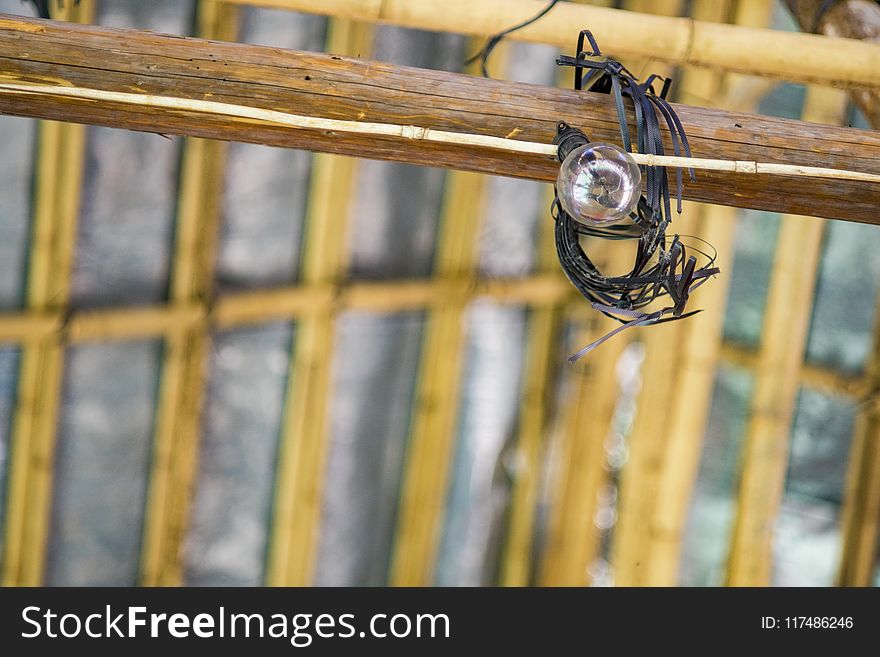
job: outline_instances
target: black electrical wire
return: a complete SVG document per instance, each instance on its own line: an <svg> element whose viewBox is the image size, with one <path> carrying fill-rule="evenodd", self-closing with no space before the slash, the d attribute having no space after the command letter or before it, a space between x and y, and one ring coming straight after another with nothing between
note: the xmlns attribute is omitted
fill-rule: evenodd
<svg viewBox="0 0 880 657"><path fill-rule="evenodd" d="M596 310L623 324L571 356L569 360L574 362L626 328L683 319L700 311L685 311L690 294L719 270L715 265L717 255L710 244L706 250L687 245L677 233L670 240L665 233L672 221L670 187L666 167L644 166L645 191L631 216L632 225L597 228L585 226L566 213L556 197L550 212L556 223L555 234L558 259L567 277ZM557 64L575 67L574 89L610 94L614 97L624 151L633 150L625 113L627 100L633 106L636 122L636 142L639 153L664 155L661 120L668 130L674 154L690 157L691 153L684 127L666 97L670 87L669 79L664 80L659 94L653 87L660 78L653 75L641 83L617 61L603 55L590 31L583 31L579 34L576 57L559 56ZM599 270L582 248L580 238L585 235L610 239L638 239L633 268L622 276L608 276ZM589 143L589 138L580 130L560 121L554 141L558 146L557 157L561 163L574 148ZM681 169L677 169L675 190L677 213L681 212L683 184ZM662 297L667 297L670 305L651 311L647 308Z"/></svg>
<svg viewBox="0 0 880 657"><path fill-rule="evenodd" d="M464 62L466 65L478 60L480 61L481 74L485 77L490 77L487 69L489 57L495 48L506 36L527 26L535 22L544 16L557 4L559 0L551 0L538 14L526 20L503 31L489 37L482 49Z"/></svg>

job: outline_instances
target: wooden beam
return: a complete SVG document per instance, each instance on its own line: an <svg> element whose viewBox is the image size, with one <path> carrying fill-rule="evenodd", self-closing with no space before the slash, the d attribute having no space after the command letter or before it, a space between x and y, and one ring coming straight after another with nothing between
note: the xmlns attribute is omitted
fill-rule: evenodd
<svg viewBox="0 0 880 657"><path fill-rule="evenodd" d="M781 219L763 326L759 361L743 455L737 512L728 565L728 584L735 586L766 586L770 584L773 560L772 537L783 494L793 418L811 313L822 238L827 221L788 215ZM831 122L842 119L845 108L845 94L836 90L809 88L804 103L803 117Z"/></svg>
<svg viewBox="0 0 880 657"><path fill-rule="evenodd" d="M266 581L271 586L308 586L313 580L321 516L328 441L327 418L331 396L331 377L335 329L336 309L332 304L314 305L297 323L290 356L288 383L280 441L272 525ZM348 268L347 234L350 204L355 188L357 161L349 158L320 154L313 158L300 279L307 285L330 285L340 283ZM329 24L325 47L332 52L367 56L372 50L373 30L371 26L334 19Z"/></svg>
<svg viewBox="0 0 880 657"><path fill-rule="evenodd" d="M7 82L43 82L130 93L133 88L154 95L204 99L322 117L399 124L504 137L515 131L519 139L549 143L560 118L585 129L594 141L618 141L614 103L606 96L316 54L157 35L152 33L4 17L0 19L0 78ZM417 140L294 129L255 123L247 119L85 100L7 91L0 93L0 112L200 137L261 143L551 181L559 167L547 156L527 156L468 146L432 143ZM880 173L880 133L677 105L696 156L820 166ZM880 195L877 184L824 180L818 183L786 176L746 175L724 172L697 172L697 183L685 183L685 196L692 200L867 222L880 222L875 211ZM114 51L114 58L97 57L96 52Z"/></svg>
<svg viewBox="0 0 880 657"><path fill-rule="evenodd" d="M768 76L804 83L824 83L839 87L848 83L880 88L880 71L876 66L878 47L850 40L830 39L775 30L740 27L680 17L662 16L561 2L538 22L509 35L510 39L552 44L564 48L572 48L579 28L592 30L603 50L622 57L644 57L677 65L688 64L723 71ZM317 3L312 0L232 0L241 4L266 6L394 24L409 28L486 36L498 33L535 15L547 4L545 0L446 0L440 4L431 0L327 0Z"/></svg>
<svg viewBox="0 0 880 657"><path fill-rule="evenodd" d="M43 584L52 501L51 496L54 467L55 443L64 365L64 348L58 331L27 343L22 351L16 408L12 425L2 583L8 586L38 586ZM86 133L84 127L54 122L43 122L39 125L36 170L36 182L26 296L28 311L39 313L64 310L70 291L70 271L76 240L84 161ZM69 6L60 11L59 19L90 21L94 14L94 3L89 1L77 6Z"/></svg>
<svg viewBox="0 0 880 657"><path fill-rule="evenodd" d="M171 325L164 346L142 546L140 583L147 586L180 586L183 582L183 545L189 520L193 486L196 475L205 366L210 344L206 323L203 314L192 317L194 321ZM225 142L192 138L185 144L182 160L174 252L169 299L170 305L180 307L211 295L214 278L214 259L226 158ZM234 40L237 33L237 8L216 0L201 0L198 7L197 33L206 38Z"/></svg>

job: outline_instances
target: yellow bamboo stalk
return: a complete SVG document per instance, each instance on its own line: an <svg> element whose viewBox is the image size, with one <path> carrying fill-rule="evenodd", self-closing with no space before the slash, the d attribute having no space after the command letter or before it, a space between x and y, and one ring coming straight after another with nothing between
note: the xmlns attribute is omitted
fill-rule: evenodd
<svg viewBox="0 0 880 657"><path fill-rule="evenodd" d="M480 280L462 279L409 280L358 282L339 287L327 283L223 294L211 303L195 301L152 306L108 308L73 313L67 318L59 311L0 313L0 343L25 344L38 341L57 333L60 341L72 344L157 338L185 330L202 321L207 321L212 327L223 330L298 318L332 306L338 310L353 310L380 313L406 312L441 305L453 298L464 304L479 298L488 298L501 305L555 306L575 296L572 286L557 274L539 274L525 278Z"/></svg>
<svg viewBox="0 0 880 657"><path fill-rule="evenodd" d="M65 337L71 343L102 342L124 340L137 340L161 337L190 330L207 319L207 307L197 303L177 303L172 305L139 307L82 312L72 317L68 323Z"/></svg>
<svg viewBox="0 0 880 657"><path fill-rule="evenodd" d="M61 314L24 313L10 313L0 316L0 344L20 344L37 343L61 331L62 323Z"/></svg>
<svg viewBox="0 0 880 657"><path fill-rule="evenodd" d="M880 529L880 407L875 400L880 390L880 314L875 318L873 346L866 374L867 402L860 410L854 430L842 515L842 547L837 582L841 586L872 586L877 554L878 533Z"/></svg>
<svg viewBox="0 0 880 657"><path fill-rule="evenodd" d="M269 557L266 579L268 585L310 585L313 580L322 504L325 466L328 444L326 417L329 403L335 320L334 307L330 304L317 307L298 322L291 354L290 371L282 429ZM346 242L349 208L356 175L356 159L320 154L313 158L302 275L303 283L314 285L331 285L339 282L347 269ZM343 21L331 21L326 46L328 51L342 54L367 56L372 50L373 29L365 25Z"/></svg>
<svg viewBox="0 0 880 657"><path fill-rule="evenodd" d="M441 530L445 513L449 466L454 449L457 411L465 337L465 303L453 297L430 312L426 324L408 447L405 463L389 583L399 586L423 586L432 584ZM437 241L434 273L435 279L454 277L473 278L477 262L477 241L484 214L486 195L486 178L480 174L453 171L448 174L440 221L440 233ZM490 69L501 70L506 58L506 48L501 46L490 61Z"/></svg>
<svg viewBox="0 0 880 657"><path fill-rule="evenodd" d="M590 356L592 362L583 370L575 370L570 376L571 398L564 402L559 442L560 468L552 496L551 516L539 581L544 585L584 585L590 582L588 568L599 556L601 535L595 523L600 491L607 482L609 476L605 446L618 397L616 366L621 354L633 336L624 335ZM611 243L601 247L608 250L608 271L622 273L631 268L634 255L631 246L625 243ZM681 4L673 0L653 7L638 0L631 0L625 6L629 9L658 9L668 14L676 12ZM626 61L631 70L640 71L648 68L661 74L669 74L666 66L658 65L654 60ZM593 336L583 335L580 341L585 344L619 325L603 316Z"/></svg>
<svg viewBox="0 0 880 657"><path fill-rule="evenodd" d="M803 363L800 372L800 385L828 392L848 395L856 397L863 397L869 394L870 386L869 380L865 376L845 374L825 365L810 363ZM743 345L726 342L721 345L720 360L725 363L742 369L757 370L760 358L760 352Z"/></svg>
<svg viewBox="0 0 880 657"><path fill-rule="evenodd" d="M193 303L210 294L213 285L215 240L217 235L221 190L227 148L225 143L189 138L184 149L170 292L171 307L156 327L166 330L147 503L145 512L140 581L145 586L175 586L183 583L183 545L189 520L193 485L196 473L204 370L209 341L204 315ZM216 0L201 0L198 6L198 34L205 38L234 40L237 32L237 8ZM130 331L130 325L114 325L111 318L101 317L100 331L113 333L114 328ZM81 321L75 327L88 338L89 323ZM142 317L146 329L150 317Z"/></svg>
<svg viewBox="0 0 880 657"><path fill-rule="evenodd" d="M766 308L755 388L750 407L750 418L744 452L737 514L728 567L728 584L738 586L766 586L770 582L773 530L783 492L791 425L809 322L821 243L826 220L785 215L781 222ZM809 88L803 112L804 120L826 123L839 123L844 115L846 96L833 90Z"/></svg>
<svg viewBox="0 0 880 657"><path fill-rule="evenodd" d="M502 564L500 582L502 586L525 586L530 582L535 514L539 491L542 450L549 417L549 392L553 385L553 356L558 353L556 341L560 307L551 305L535 307L531 305L527 331L526 357L516 450L514 477L508 527ZM562 284L569 285L560 275L556 258L554 222L550 219L548 209L554 196L551 192L544 195L538 251L537 270L551 273Z"/></svg>
<svg viewBox="0 0 880 657"><path fill-rule="evenodd" d="M696 292L691 304L706 311L684 324L680 333L681 345L675 391L667 416L666 437L657 484L653 511L649 519L645 550L641 556L647 566L640 583L656 586L674 586L677 582L682 541L689 503L696 477L711 400L733 258L736 211L729 207L687 204L684 213L693 213L697 223L696 234L715 247L724 274ZM730 89L733 81L707 70L688 70L682 78L679 89L680 97L717 98L724 104L723 87ZM739 0L734 19L737 24L757 27L768 25L773 7L762 0ZM694 19L723 21L728 14L731 2L699 3L694 6ZM746 109L737 98L737 109Z"/></svg>
<svg viewBox="0 0 880 657"><path fill-rule="evenodd" d="M641 393L637 401L637 411L630 434L627 438L628 459L620 475L618 502L618 520L613 532L612 557L615 585L632 586L643 584L649 564L649 522L652 514L667 435L666 430L668 413L672 402L684 328L681 323L671 323L643 332L640 338L645 348L645 357L640 375L642 382ZM653 3L642 0L632 0L625 6L636 11L648 11L665 16L678 16L684 4L677 0ZM696 219L693 212L674 217L671 231L685 235L693 234L696 227ZM674 73L671 66L650 61L638 67L643 76L653 72L668 77ZM715 9L719 8L718 3L712 3Z"/></svg>
<svg viewBox="0 0 880 657"><path fill-rule="evenodd" d="M556 371L552 359L557 352L556 338L558 334L561 307L551 306L531 307L527 330L526 359L516 450L515 465L508 524L500 575L500 584L504 586L527 586L532 578L532 572L535 519L540 490L541 460L545 443L545 436L550 430L549 390L555 385L553 378ZM539 218L540 226L536 268L553 276L565 285L569 285L559 270L555 244L555 224L547 214L554 197L553 189L546 189L541 209L546 215ZM568 87L570 75L560 74L557 79L561 86ZM608 2L594 2L607 7Z"/></svg>
<svg viewBox="0 0 880 657"><path fill-rule="evenodd" d="M587 27L592 30L602 48L623 57L647 57L677 65L688 64L724 71L751 74L799 82L843 86L880 87L880 67L876 67L878 46L863 42L775 30L750 28L561 2L537 23L509 35L511 39L556 45L571 50L578 29ZM328 0L318 3L308 0L231 0L240 4L267 6L367 21L389 23L411 28L484 36L498 33L538 13L547 3L543 0L448 0L440 4L429 0Z"/></svg>
<svg viewBox="0 0 880 657"><path fill-rule="evenodd" d="M223 295L217 301L210 317L219 329L229 329L299 318L331 305L337 297L337 291L331 284L318 284L263 290L257 290Z"/></svg>
<svg viewBox="0 0 880 657"><path fill-rule="evenodd" d="M625 334L607 343L574 366L567 368L564 389L569 392L560 403L561 414L556 442L555 470L552 475L549 524L538 575L538 584L545 586L581 586L589 583L588 568L599 555L600 535L594 521L598 507L599 492L608 479L607 459L605 449L618 396L616 366L621 354L633 337ZM610 242L592 246L606 250L599 266L612 273L622 273L631 268L634 256L633 245L626 242ZM585 324L583 319L577 320L584 328L578 331L577 345L587 344L620 325L609 318L595 315L585 307L583 301L576 301L578 316L588 315L591 321Z"/></svg>
<svg viewBox="0 0 880 657"><path fill-rule="evenodd" d="M57 332L46 335L45 339L27 342L22 352L16 409L13 423L7 504L5 549L2 580L5 585L35 586L43 583L50 514L56 430L64 363L64 352ZM28 271L27 306L31 312L42 313L63 308L69 296L70 282L70 266L75 245L85 145L85 130L83 126L41 121L37 159L37 176L30 261ZM90 23L94 12L94 4L88 0L79 5L54 10L57 19Z"/></svg>

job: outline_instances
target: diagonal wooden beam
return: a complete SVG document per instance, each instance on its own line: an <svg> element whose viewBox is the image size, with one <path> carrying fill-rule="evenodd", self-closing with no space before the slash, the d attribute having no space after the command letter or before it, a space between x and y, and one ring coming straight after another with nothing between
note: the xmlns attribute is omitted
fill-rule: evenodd
<svg viewBox="0 0 880 657"><path fill-rule="evenodd" d="M398 124L503 137L514 134L521 140L550 143L560 118L585 129L594 141L619 141L614 103L606 96L323 55L158 35L153 33L0 17L0 78L4 82L38 82L131 93L133 88L152 95L204 99L313 116ZM0 92L0 112L174 134L269 144L551 181L559 169L553 159L538 155L523 155L470 146L272 126L241 118L58 96L34 95L7 89ZM695 156L819 166L880 174L880 133L677 105L678 112L690 136ZM877 184L838 180L807 181L787 176L747 175L719 172L697 172L697 182L685 184L685 196L691 200L867 222L879 222L875 211L880 195ZM112 50L113 59L98 55Z"/></svg>

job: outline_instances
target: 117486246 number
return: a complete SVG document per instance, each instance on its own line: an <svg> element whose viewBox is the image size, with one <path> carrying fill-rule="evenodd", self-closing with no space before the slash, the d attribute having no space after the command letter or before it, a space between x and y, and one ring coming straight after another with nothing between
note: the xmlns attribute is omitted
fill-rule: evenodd
<svg viewBox="0 0 880 657"><path fill-rule="evenodd" d="M852 629L854 626L854 621L852 617L836 616L790 616L779 618L770 616L766 616L761 618L761 625L763 629Z"/></svg>

